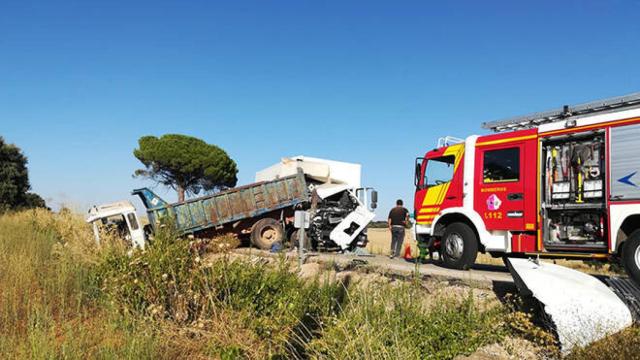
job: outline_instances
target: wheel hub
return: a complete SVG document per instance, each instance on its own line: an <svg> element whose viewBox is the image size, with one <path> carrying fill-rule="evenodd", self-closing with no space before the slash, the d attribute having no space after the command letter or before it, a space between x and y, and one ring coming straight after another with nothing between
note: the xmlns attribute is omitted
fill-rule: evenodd
<svg viewBox="0 0 640 360"><path fill-rule="evenodd" d="M459 234L455 233L451 233L445 240L445 250L447 255L454 259L461 259L464 247L464 243L462 238Z"/></svg>
<svg viewBox="0 0 640 360"><path fill-rule="evenodd" d="M640 246L638 246L635 251L634 256L635 263L636 267L640 269Z"/></svg>
<svg viewBox="0 0 640 360"><path fill-rule="evenodd" d="M264 229L262 233L262 238L270 242L274 240L277 234L276 230L271 227L268 227Z"/></svg>

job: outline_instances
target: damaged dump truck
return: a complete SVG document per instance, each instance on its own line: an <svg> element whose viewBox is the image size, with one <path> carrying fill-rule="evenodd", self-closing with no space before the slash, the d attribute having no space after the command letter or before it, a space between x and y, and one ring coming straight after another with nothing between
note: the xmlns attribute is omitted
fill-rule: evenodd
<svg viewBox="0 0 640 360"><path fill-rule="evenodd" d="M588 103L485 124L485 128L497 133L483 136L470 136L465 139L443 138L438 147L417 159L415 177L415 212L418 240L440 250L446 264L456 268L466 268L475 262L477 251L498 255L613 261L622 263L631 277L640 282L640 174L640 154L638 150L640 135L640 93Z"/></svg>
<svg viewBox="0 0 640 360"><path fill-rule="evenodd" d="M271 249L274 244L296 243L298 234L293 227L294 214L295 210L308 210L311 214L311 220L307 235L313 249L321 251L344 251L366 246L367 241L366 228L375 215L373 211L377 202L377 192L371 188L365 188L360 186L361 166L357 164L300 156L284 159L280 162L257 173L255 183L177 203L171 204L162 199L148 188L135 189L132 194L139 196L147 210L149 225L144 233L140 230L139 221L132 205L121 208L123 202L91 207L87 221L93 224L95 236L99 242L100 226L110 224L135 246L144 247L146 239L157 227L168 221L172 222L181 234L198 238L210 238L220 234L233 233L262 249Z"/></svg>

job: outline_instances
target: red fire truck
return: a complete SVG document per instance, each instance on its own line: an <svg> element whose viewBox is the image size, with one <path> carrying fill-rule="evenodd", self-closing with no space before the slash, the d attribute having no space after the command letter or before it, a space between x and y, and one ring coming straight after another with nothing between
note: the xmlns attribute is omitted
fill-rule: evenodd
<svg viewBox="0 0 640 360"><path fill-rule="evenodd" d="M495 122L484 123L482 127L496 132L490 135L470 136L463 140L450 137L441 138L437 147L416 160L415 184L416 188L414 206L416 223L415 230L419 241L437 249L446 265L463 270L475 262L478 251L496 256L532 256L621 262L635 280L640 281L640 173L640 100L640 93L628 95Z"/></svg>

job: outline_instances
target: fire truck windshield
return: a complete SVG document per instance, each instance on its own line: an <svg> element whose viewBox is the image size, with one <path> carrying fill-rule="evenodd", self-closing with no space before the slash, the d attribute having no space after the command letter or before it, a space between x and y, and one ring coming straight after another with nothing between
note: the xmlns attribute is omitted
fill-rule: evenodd
<svg viewBox="0 0 640 360"><path fill-rule="evenodd" d="M455 160L455 156L444 156L438 158L428 159L425 172L423 179L423 188L432 186L448 182L453 178L453 165Z"/></svg>

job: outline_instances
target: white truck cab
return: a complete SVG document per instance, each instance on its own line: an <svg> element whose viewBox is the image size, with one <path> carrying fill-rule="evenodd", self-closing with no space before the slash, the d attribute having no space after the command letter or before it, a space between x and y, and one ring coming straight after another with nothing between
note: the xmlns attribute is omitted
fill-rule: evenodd
<svg viewBox="0 0 640 360"><path fill-rule="evenodd" d="M91 207L88 212L87 222L92 224L96 242L100 243L100 238L101 228L104 231L111 231L115 232L122 238L129 242L134 247L144 248L145 244L145 236L143 228L140 223L136 210L132 203L128 201L120 201L113 203L100 205Z"/></svg>

